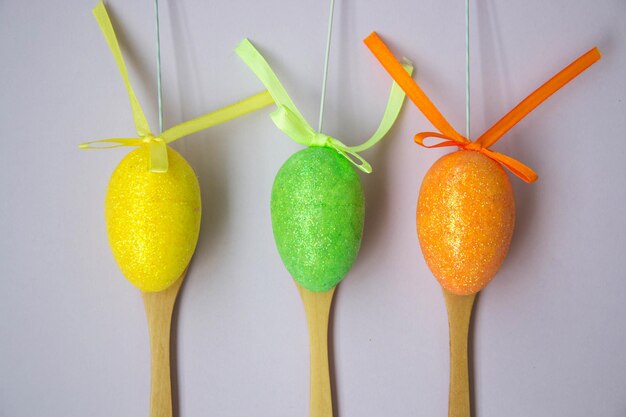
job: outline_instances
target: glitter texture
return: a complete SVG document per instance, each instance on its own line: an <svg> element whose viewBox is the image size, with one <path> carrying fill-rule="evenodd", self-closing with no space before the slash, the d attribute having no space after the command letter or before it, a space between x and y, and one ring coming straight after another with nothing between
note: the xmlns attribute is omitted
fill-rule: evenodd
<svg viewBox="0 0 626 417"><path fill-rule="evenodd" d="M106 223L110 246L117 262L125 277L135 286L143 291L160 291L165 289L181 276L193 255L198 238L201 214L200 188L194 171L180 154L168 147L169 170L164 173L153 173L148 170L149 153L147 147L142 147L130 153L122 160L113 173L108 186L105 204Z"/></svg>
<svg viewBox="0 0 626 417"><path fill-rule="evenodd" d="M316 292L326 291L336 286L349 271L358 253L362 235L364 219L364 196L360 179L348 161L336 151L325 147L310 147L291 156L280 169L275 179L272 191L271 206L272 222L275 240L280 255L287 269L296 282L306 289Z"/></svg>
<svg viewBox="0 0 626 417"><path fill-rule="evenodd" d="M463 150L446 155L438 160L427 173L421 187L417 209L417 231L423 254L430 269L442 286L453 294L466 295L478 292L494 277L507 254L514 227L515 209L512 187L507 174L498 163L476 151Z"/></svg>

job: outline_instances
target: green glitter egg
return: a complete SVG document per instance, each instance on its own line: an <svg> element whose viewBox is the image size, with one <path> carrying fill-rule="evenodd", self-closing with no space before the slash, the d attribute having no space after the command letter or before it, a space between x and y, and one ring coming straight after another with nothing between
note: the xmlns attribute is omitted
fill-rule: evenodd
<svg viewBox="0 0 626 417"><path fill-rule="evenodd" d="M360 179L348 160L333 149L322 147L310 147L292 155L279 170L273 185L271 200L271 213L274 236L279 253L287 269L296 282L310 291L319 292L330 290L338 284L349 271L359 251L364 223L364 195Z"/></svg>

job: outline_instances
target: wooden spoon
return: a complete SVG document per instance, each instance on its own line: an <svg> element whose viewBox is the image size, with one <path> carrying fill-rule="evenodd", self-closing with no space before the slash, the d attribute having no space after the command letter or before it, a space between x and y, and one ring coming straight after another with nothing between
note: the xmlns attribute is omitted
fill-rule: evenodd
<svg viewBox="0 0 626 417"><path fill-rule="evenodd" d="M477 293L469 295L457 295L443 289L448 314L450 341L450 375L449 404L448 417L471 417L471 406L469 378L468 345L469 326L474 303Z"/></svg>
<svg viewBox="0 0 626 417"><path fill-rule="evenodd" d="M328 329L330 310L335 288L325 292L313 292L296 284L300 293L306 312L310 343L310 417L333 417L332 395L331 391L328 352Z"/></svg>
<svg viewBox="0 0 626 417"><path fill-rule="evenodd" d="M166 289L158 292L142 292L143 300L148 323L151 357L151 384L150 417L172 417L173 413L170 367L170 350L171 322L172 314L179 291L186 274L186 269L178 280Z"/></svg>

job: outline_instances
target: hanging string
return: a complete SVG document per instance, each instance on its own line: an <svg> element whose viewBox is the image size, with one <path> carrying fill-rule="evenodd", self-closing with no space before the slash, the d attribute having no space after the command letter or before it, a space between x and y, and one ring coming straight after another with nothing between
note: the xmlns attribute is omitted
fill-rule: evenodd
<svg viewBox="0 0 626 417"><path fill-rule="evenodd" d="M322 84L322 88L320 104L319 119L318 128L318 132L322 132L323 123L324 109L324 105L326 92L327 78L329 62L330 49L332 34L333 19L334 9L334 0L330 0L330 8L328 26L326 49L325 53L324 70Z"/></svg>
<svg viewBox="0 0 626 417"><path fill-rule="evenodd" d="M470 19L469 4L469 0L465 0L465 38L466 46L465 50L466 70L465 102L466 110L466 138L470 139Z"/></svg>
<svg viewBox="0 0 626 417"><path fill-rule="evenodd" d="M163 131L163 115L162 92L161 58L160 34L159 11L158 0L154 0L155 25L156 35L156 57L157 79L157 90L158 112L158 123L159 127L158 134L161 134Z"/></svg>

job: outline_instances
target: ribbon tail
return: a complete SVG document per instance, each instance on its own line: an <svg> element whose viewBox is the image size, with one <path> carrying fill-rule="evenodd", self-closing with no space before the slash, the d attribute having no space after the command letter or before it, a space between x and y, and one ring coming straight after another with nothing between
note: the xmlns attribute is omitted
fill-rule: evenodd
<svg viewBox="0 0 626 417"><path fill-rule="evenodd" d="M168 157L167 146L163 140L153 140L148 142L149 150L149 164L148 168L150 172L160 173L164 173L168 171Z"/></svg>
<svg viewBox="0 0 626 417"><path fill-rule="evenodd" d="M381 121L376 131L367 141L362 144L357 146L349 147L350 151L359 152L369 149L381 140L389 131L395 123L398 117L406 96L401 87L395 82L394 82L392 86L388 101ZM413 65L407 61L402 66L407 73L411 76L413 72Z"/></svg>
<svg viewBox="0 0 626 417"><path fill-rule="evenodd" d="M272 69L265 59L246 37L234 50L237 54L255 74L267 89L278 106L284 106L304 120L304 118L297 108L285 89Z"/></svg>
<svg viewBox="0 0 626 417"><path fill-rule="evenodd" d="M249 113L274 103L272 98L268 91L264 91L260 93L220 109L172 127L159 135L166 143L170 143L180 138L231 120Z"/></svg>
<svg viewBox="0 0 626 417"><path fill-rule="evenodd" d="M404 69L388 48L376 33L377 32L373 32L363 41L386 70L431 123L440 131L444 134L460 142L470 142L457 132L450 124L426 95L419 86Z"/></svg>
<svg viewBox="0 0 626 417"><path fill-rule="evenodd" d="M314 143L316 133L310 125L305 120L285 106L280 105L278 109L271 113L270 117L276 126L284 133L294 141L305 146L309 146L313 145L324 146L324 143Z"/></svg>
<svg viewBox="0 0 626 417"><path fill-rule="evenodd" d="M126 88L130 102L134 120L139 137L147 136L151 134L147 120L139 103L130 82L127 70L117 39L115 32L106 9L106 8L101 0L93 10L93 13L114 57Z"/></svg>
<svg viewBox="0 0 626 417"><path fill-rule="evenodd" d="M566 67L528 96L514 108L476 140L482 147L487 148L496 142L507 132L521 120L552 95L600 59L601 55L598 48L593 48Z"/></svg>
<svg viewBox="0 0 626 417"><path fill-rule="evenodd" d="M503 154L484 148L480 151L487 156L499 162L512 172L515 175L524 181L528 183L533 183L538 179L538 175L532 169L520 162Z"/></svg>

